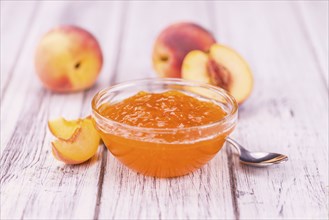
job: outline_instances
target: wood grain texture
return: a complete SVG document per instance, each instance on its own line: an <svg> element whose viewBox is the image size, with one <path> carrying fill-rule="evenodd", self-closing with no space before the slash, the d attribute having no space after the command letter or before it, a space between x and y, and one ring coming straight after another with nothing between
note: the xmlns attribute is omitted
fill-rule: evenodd
<svg viewBox="0 0 329 220"><path fill-rule="evenodd" d="M251 149L262 151L276 151L284 153L290 156L290 161L282 166L265 169L257 169L239 165L237 158L234 159L234 171L237 176L237 198L238 208L241 218L252 218L256 216L261 219L268 218L291 218L312 219L325 218L328 214L328 96L314 53L304 52L313 50L310 39L306 36L299 15L297 3L288 4L280 2L263 3L259 2L251 4L247 2L232 4L216 4L217 35L221 37L221 42L230 45L242 53L249 62L254 72L255 80L255 87L252 96L241 108L239 124L233 137L243 143Z"/></svg>
<svg viewBox="0 0 329 220"><path fill-rule="evenodd" d="M292 219L328 219L328 110L328 1L311 2L171 2L167 1L153 2L146 1L132 2L78 1L17 2L1 1L1 174L1 219L248 219ZM212 161L201 169L181 178L159 179L142 176L131 171L122 165L102 145L95 157L86 163L78 166L68 166L56 161L51 154L49 145L52 138L46 127L48 119L60 116L71 118L83 117L90 113L90 101L96 91L109 85L128 80L155 76L151 64L151 52L155 37L168 24L183 20L194 21L213 31L220 43L227 44L241 53L248 61L254 73L255 85L252 96L240 109L239 125L232 136L251 150L276 151L289 155L290 159L286 164L265 169L257 169L241 165L228 147L220 152ZM92 32L100 42L105 58L104 66L97 84L88 91L66 95L55 94L43 89L34 72L33 61L34 49L43 33L60 24L73 24L81 26Z"/></svg>
<svg viewBox="0 0 329 220"><path fill-rule="evenodd" d="M109 59L103 70L101 78L97 86L86 92L67 95L54 94L43 89L34 72L32 54L36 45L42 34L54 26L61 24L75 24L86 28L96 35L105 50L105 55L114 57L111 51L117 40L116 32L119 22L121 6L117 3L110 3L106 8L100 3L96 4L89 2L45 2L40 4L36 17L36 22L31 27L31 33L24 47L8 89L8 94L2 100L1 106L4 110L1 127L5 129L7 137L0 145L4 146L1 156L1 218L5 219L22 218L38 219L59 218L93 218L95 210L98 189L97 185L100 173L103 148L101 147L97 155L88 163L78 166L67 166L58 162L52 157L49 144L52 139L46 126L48 119L62 115L68 118L75 118L89 114L91 98L96 91L105 86L111 75L111 66L113 62ZM23 74L28 74L29 80L22 80ZM7 124L15 123L12 129L8 129ZM10 109L18 111L4 111ZM104 32L104 28L109 32Z"/></svg>
<svg viewBox="0 0 329 220"><path fill-rule="evenodd" d="M299 22L301 22L300 27L308 41L309 46L311 49L312 56L317 67L318 71L322 76L324 82L329 88L329 78L328 74L329 62L328 52L329 48L328 41L329 32L329 28L324 28L329 26L329 1L324 1L311 4L313 3L309 2L300 2L299 5L294 5L299 18Z"/></svg>
<svg viewBox="0 0 329 220"><path fill-rule="evenodd" d="M20 55L27 38L27 37L30 32L30 25L34 22L35 16L36 11L38 6L35 2L31 3L23 2L20 5L14 2L6 1L1 1L1 99L6 92L6 91ZM11 19L14 17L19 17L21 22L15 22L15 19Z"/></svg>

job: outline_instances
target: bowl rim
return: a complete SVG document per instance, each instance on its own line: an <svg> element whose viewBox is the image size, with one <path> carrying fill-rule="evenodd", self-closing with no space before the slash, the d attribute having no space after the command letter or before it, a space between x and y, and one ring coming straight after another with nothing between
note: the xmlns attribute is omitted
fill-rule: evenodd
<svg viewBox="0 0 329 220"><path fill-rule="evenodd" d="M195 129L206 129L217 125L224 124L230 122L234 122L233 119L237 119L238 105L234 97L225 90L219 87L208 84L195 81L187 80L176 78L144 78L142 79L130 80L119 83L116 84L103 89L96 93L93 98L91 103L92 111L92 117L98 116L108 124L111 124L115 126L119 126L131 130L135 130L143 132L154 133L170 133L180 131L190 130ZM148 83L146 82L155 83L172 83L173 85L192 86L197 86L203 88L209 89L215 91L223 97L227 101L232 105L232 109L226 116L219 120L206 124L195 126L179 128L150 128L134 126L123 123L107 118L100 113L96 105L98 100L104 95L111 91L116 89L120 87L127 87L142 83Z"/></svg>

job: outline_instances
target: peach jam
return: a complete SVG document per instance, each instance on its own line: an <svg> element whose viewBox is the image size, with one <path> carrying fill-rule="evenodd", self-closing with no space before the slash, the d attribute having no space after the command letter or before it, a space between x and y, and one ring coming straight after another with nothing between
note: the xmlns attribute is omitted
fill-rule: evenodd
<svg viewBox="0 0 329 220"><path fill-rule="evenodd" d="M104 101L107 91L100 92L93 100L93 117L96 127L100 133L103 141L112 154L125 165L139 173L150 176L163 177L172 177L184 175L199 168L209 161L220 150L226 139L236 124L226 120L230 113L224 106L213 100L204 98L185 91L181 91L170 89L159 92L155 92L137 91L127 97ZM114 98L109 94L109 99Z"/></svg>
<svg viewBox="0 0 329 220"><path fill-rule="evenodd" d="M227 114L219 106L211 102L206 102L177 91L172 90L161 93L154 93L140 92L133 96L114 104L110 104L106 103L100 106L99 110L102 115L112 120L132 126L148 128L181 128L197 126L211 123L222 119Z"/></svg>

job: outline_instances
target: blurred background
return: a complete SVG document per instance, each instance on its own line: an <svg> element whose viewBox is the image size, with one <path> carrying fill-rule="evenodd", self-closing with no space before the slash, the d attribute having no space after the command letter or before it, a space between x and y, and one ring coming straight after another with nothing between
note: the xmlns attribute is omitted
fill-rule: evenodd
<svg viewBox="0 0 329 220"><path fill-rule="evenodd" d="M156 38L161 31L170 24L182 21L196 22L213 33L219 43L227 45L238 51L248 62L253 72L254 78L254 88L251 96L247 102L251 111L255 111L266 102L270 107L289 98L294 99L295 95L301 91L308 91L320 86L328 87L328 1L322 1L208 1L95 1L1 1L1 95L3 108L10 108L14 105L5 104L6 94L10 93L18 100L14 106L18 107L25 100L24 95L30 90L42 90L43 88L35 73L34 64L34 56L36 47L43 35L52 28L66 24L79 26L91 32L99 41L104 57L103 67L96 85L90 95L109 85L127 80L149 77L156 77L152 65L152 49ZM81 106L82 93L69 95L74 97L72 105ZM310 97L304 99L313 101L314 94L303 94ZM74 112L68 115L75 116ZM87 108L86 113L91 109Z"/></svg>
<svg viewBox="0 0 329 220"><path fill-rule="evenodd" d="M1 73L2 77L1 86L7 85L8 78L14 70L14 66L18 67L19 62L24 62L25 74L34 77L33 68L34 49L43 34L56 26L67 24L77 25L90 31L100 42L104 55L105 60L103 70L99 82L118 71L117 81L148 76L154 76L151 61L151 54L154 41L160 31L170 24L180 21L193 21L213 32L219 42L231 46L243 55L250 64L259 83L266 83L264 78L259 78L258 75L269 75L268 71L274 71L280 53L284 56L287 65L298 65L295 61L312 62L315 58L322 70L323 77L328 77L324 73L328 64L326 57L328 50L328 3L324 1L269 1L265 2L257 1L221 1L217 2L209 1L195 1L191 2L183 1L88 1L1 1ZM312 47L313 54L307 55L314 57L309 59L304 55L303 60L299 57L307 47ZM272 82L271 78L265 79Z"/></svg>

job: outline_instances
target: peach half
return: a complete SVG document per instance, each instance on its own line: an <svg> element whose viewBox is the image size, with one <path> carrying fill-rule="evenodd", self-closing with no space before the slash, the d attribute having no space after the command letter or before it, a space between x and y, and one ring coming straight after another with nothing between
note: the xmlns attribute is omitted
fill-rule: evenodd
<svg viewBox="0 0 329 220"><path fill-rule="evenodd" d="M99 145L100 137L93 125L91 118L87 117L88 118L69 121L61 118L48 122L48 127L51 132L57 139L52 142L52 152L55 158L67 164L79 164L84 162L88 160L95 155Z"/></svg>
<svg viewBox="0 0 329 220"><path fill-rule="evenodd" d="M153 62L153 66L158 75L162 77L168 77L181 78L181 68L184 57L191 51L194 50L208 51L211 45L215 43L216 41L212 34L201 26L194 23L186 22L182 22L173 24L166 28L160 33L155 42L154 45L152 58Z"/></svg>
<svg viewBox="0 0 329 220"><path fill-rule="evenodd" d="M102 52L99 43L93 35L87 31L79 27L73 26L62 26L51 30L40 40L40 41L36 49L35 60L35 66L37 74L45 87L56 92L71 92L83 90L91 87L95 82L98 76L102 66L103 60Z"/></svg>
<svg viewBox="0 0 329 220"><path fill-rule="evenodd" d="M246 100L251 93L253 86L253 76L248 64L236 51L226 46L218 44L215 44L210 47L209 53L198 50L192 51L186 55L182 65L182 79L197 81L214 85L222 88L228 91L236 99L239 104Z"/></svg>

